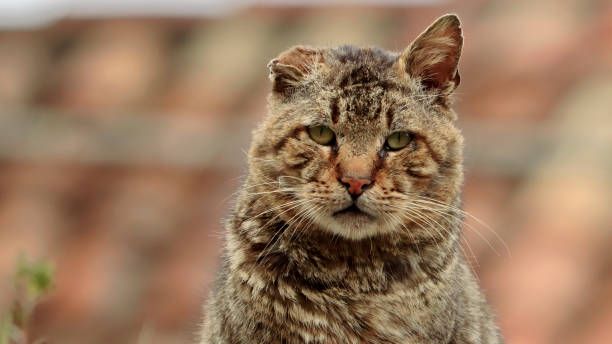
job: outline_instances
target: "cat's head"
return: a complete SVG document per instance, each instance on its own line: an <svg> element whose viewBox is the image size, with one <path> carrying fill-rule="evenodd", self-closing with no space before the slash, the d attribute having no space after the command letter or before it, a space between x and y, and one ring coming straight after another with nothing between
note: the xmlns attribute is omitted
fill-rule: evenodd
<svg viewBox="0 0 612 344"><path fill-rule="evenodd" d="M393 232L409 234L412 238L425 238L430 234L421 228L436 218L435 204L452 205L457 201L462 181L462 137L454 125L455 114L450 107L450 96L459 83L457 67L462 45L462 38L459 20L452 14L440 18L401 53L388 52L377 48L361 48L350 46L331 48L293 47L269 63L270 77L273 83L268 116L255 133L249 161L251 182L262 185L262 197L269 197L289 224L311 225L347 238L356 239Z"/></svg>

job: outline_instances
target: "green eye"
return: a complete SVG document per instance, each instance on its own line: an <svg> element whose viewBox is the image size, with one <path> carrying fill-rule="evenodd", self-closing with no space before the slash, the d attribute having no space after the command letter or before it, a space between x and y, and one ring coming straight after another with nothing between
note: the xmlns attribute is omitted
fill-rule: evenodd
<svg viewBox="0 0 612 344"><path fill-rule="evenodd" d="M390 135L387 139L385 143L385 148L388 150L397 150L401 149L405 147L409 144L412 139L412 135L407 132L397 132Z"/></svg>
<svg viewBox="0 0 612 344"><path fill-rule="evenodd" d="M308 132L310 136L313 140L319 144L324 145L330 145L333 141L335 135L333 131L329 127L323 126L308 127Z"/></svg>

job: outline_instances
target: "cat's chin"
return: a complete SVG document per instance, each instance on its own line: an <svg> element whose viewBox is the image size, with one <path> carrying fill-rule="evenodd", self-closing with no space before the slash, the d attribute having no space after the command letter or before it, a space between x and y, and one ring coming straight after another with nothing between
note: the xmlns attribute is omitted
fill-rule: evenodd
<svg viewBox="0 0 612 344"><path fill-rule="evenodd" d="M348 207L334 213L333 216L337 218L341 219L346 217L350 219L358 219L362 217L364 221L365 220L375 220L375 218L371 215L362 210L354 203Z"/></svg>
<svg viewBox="0 0 612 344"><path fill-rule="evenodd" d="M334 216L334 220L342 225L347 226L356 230L360 230L361 228L366 227L371 223L375 223L375 219L369 215L361 212L355 212L349 211L351 212L342 213Z"/></svg>
<svg viewBox="0 0 612 344"><path fill-rule="evenodd" d="M366 239L364 238L372 237L380 233L380 229L376 221L361 221L360 219L352 218L346 218L335 218L324 226L326 230L330 231L334 234L348 239L355 240Z"/></svg>
<svg viewBox="0 0 612 344"><path fill-rule="evenodd" d="M377 218L361 210L356 205L351 205L351 206L336 212L321 223L325 229L337 235L350 239L357 240L373 236L380 233L381 228L378 222Z"/></svg>

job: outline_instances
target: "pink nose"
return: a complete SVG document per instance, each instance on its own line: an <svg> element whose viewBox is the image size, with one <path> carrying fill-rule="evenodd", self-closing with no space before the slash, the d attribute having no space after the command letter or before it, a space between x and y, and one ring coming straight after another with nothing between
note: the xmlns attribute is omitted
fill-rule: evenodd
<svg viewBox="0 0 612 344"><path fill-rule="evenodd" d="M341 177L341 181L348 189L349 194L353 197L359 196L363 192L364 186L369 186L372 182L372 180L368 178L362 178L352 177L346 176L348 177Z"/></svg>

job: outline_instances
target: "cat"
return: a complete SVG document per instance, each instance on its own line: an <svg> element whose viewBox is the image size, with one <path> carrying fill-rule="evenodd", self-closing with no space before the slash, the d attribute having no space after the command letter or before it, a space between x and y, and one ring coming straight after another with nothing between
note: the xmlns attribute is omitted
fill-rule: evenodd
<svg viewBox="0 0 612 344"><path fill-rule="evenodd" d="M200 344L387 343L499 343L503 342L488 306L471 271L460 252L462 164L463 139L455 124L456 114L451 108L452 92L461 82L457 68L463 42L459 17L449 14L439 18L401 53L388 52L378 48L346 46L323 48L296 46L284 52L268 64L272 86L268 101L268 115L255 131L248 156L249 174L227 221L223 263L207 304L201 334Z"/></svg>

